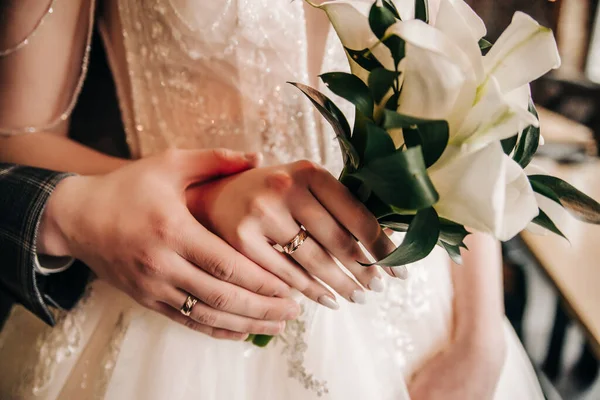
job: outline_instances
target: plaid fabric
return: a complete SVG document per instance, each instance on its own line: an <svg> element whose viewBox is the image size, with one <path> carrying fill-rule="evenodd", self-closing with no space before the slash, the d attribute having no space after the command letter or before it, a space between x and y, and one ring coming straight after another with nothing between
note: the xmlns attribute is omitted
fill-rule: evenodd
<svg viewBox="0 0 600 400"><path fill-rule="evenodd" d="M54 325L54 318L47 305L61 306L61 302L68 308L74 304L82 292L87 281L87 272L67 273L68 271L46 276L37 273L35 269L35 246L37 231L40 219L48 199L57 184L69 174L55 172L41 169L5 164L0 164L0 294L4 297L0 303L5 305L15 301L20 303L48 324ZM0 325L3 321L1 316L8 314L6 310L0 310ZM60 294L60 299L53 298L52 293Z"/></svg>

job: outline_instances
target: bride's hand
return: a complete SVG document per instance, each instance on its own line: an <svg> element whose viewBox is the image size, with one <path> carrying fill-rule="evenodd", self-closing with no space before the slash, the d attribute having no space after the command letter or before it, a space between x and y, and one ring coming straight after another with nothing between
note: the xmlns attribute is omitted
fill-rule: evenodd
<svg viewBox="0 0 600 400"><path fill-rule="evenodd" d="M364 287L374 290L383 290L383 282L377 267L363 267L358 261L365 263L370 262L356 240L360 241L375 259L381 259L392 251L395 246L380 227L375 217L340 183L324 169L307 160L294 163L264 168L258 168L200 186L200 190L191 192L193 199L189 202L192 212L202 223L227 241L240 252L313 300L334 309L338 307L334 295L313 277L320 279L349 301L362 304L365 300ZM308 239L289 257L272 248L274 244L285 245L300 231L300 225L304 226L309 234ZM357 283L338 267L331 255L335 257L351 272L361 285Z"/></svg>
<svg viewBox="0 0 600 400"><path fill-rule="evenodd" d="M408 387L411 400L490 400L494 398L495 389L501 373L505 358L506 346L502 328L498 333L480 337L467 336L458 339L449 344L446 348L425 363L413 376Z"/></svg>
<svg viewBox="0 0 600 400"><path fill-rule="evenodd" d="M57 186L46 208L38 237L38 248L41 253L58 256L69 255L84 261L95 273L133 298L141 304L191 328L218 338L243 339L250 333L276 335L284 328L284 320L294 319L301 310L293 300L283 297L289 294L289 286L249 260L199 224L189 212L184 191L191 184L255 167L257 158L228 150L188 151L173 150L160 155L139 160L106 175L68 177ZM199 299L188 317L179 312L189 294ZM230 274L222 274L231 266L238 267Z"/></svg>

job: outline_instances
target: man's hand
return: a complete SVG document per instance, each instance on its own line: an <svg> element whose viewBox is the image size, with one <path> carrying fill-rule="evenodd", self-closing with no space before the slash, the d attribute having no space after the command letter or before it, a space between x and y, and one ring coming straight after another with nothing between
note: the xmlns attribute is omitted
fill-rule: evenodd
<svg viewBox="0 0 600 400"><path fill-rule="evenodd" d="M58 256L72 256L86 263L99 277L108 281L143 305L191 328L219 338L244 339L248 333L274 335L280 333L285 325L283 321L296 318L300 310L296 302L286 298L290 288L279 279L240 254L197 222L187 209L185 192L190 185L255 167L258 161L257 155L218 149L202 151L170 150L161 155L136 161L109 174L98 176L76 176L67 178L57 186L48 203L39 231L38 248L40 253ZM200 300L187 318L179 311L189 293Z"/></svg>

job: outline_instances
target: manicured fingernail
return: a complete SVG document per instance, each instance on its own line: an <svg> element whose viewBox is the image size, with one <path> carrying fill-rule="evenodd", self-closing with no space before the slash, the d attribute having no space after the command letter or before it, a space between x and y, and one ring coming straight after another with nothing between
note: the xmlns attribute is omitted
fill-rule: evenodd
<svg viewBox="0 0 600 400"><path fill-rule="evenodd" d="M385 289L385 284L382 278L378 276L377 276L373 278L369 284L369 289L370 289L376 292L383 292Z"/></svg>
<svg viewBox="0 0 600 400"><path fill-rule="evenodd" d="M366 295L364 291L360 290L354 290L350 298L354 303L361 304L365 304L366 302Z"/></svg>
<svg viewBox="0 0 600 400"><path fill-rule="evenodd" d="M247 161L254 164L259 164L262 159L262 155L259 153L251 152L253 153L245 153L245 157Z"/></svg>
<svg viewBox="0 0 600 400"><path fill-rule="evenodd" d="M279 328L278 333L279 334L283 333L286 327L286 323L285 321L281 321L280 324Z"/></svg>
<svg viewBox="0 0 600 400"><path fill-rule="evenodd" d="M299 316L300 312L300 307L295 306L297 307L292 307L287 310L283 317L284 320L293 320L297 318Z"/></svg>
<svg viewBox="0 0 600 400"><path fill-rule="evenodd" d="M405 265L401 265L403 266L391 267L392 271L397 278L404 280L408 278L408 270L406 266Z"/></svg>
<svg viewBox="0 0 600 400"><path fill-rule="evenodd" d="M318 302L322 305L333 310L335 310L339 309L339 304L337 303L335 299L330 296L327 295L323 295L318 298Z"/></svg>

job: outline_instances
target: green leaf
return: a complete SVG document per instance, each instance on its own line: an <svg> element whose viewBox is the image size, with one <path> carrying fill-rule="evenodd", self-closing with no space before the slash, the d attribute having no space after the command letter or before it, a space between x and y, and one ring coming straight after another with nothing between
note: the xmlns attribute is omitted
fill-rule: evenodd
<svg viewBox="0 0 600 400"><path fill-rule="evenodd" d="M363 164L362 159L364 158L364 154L366 150L367 142L367 123L371 121L366 117L358 110L356 108L354 125L352 134L351 141L359 156L362 164Z"/></svg>
<svg viewBox="0 0 600 400"><path fill-rule="evenodd" d="M371 92L373 98L376 103L380 103L385 96L392 88L396 79L398 78L399 74L398 72L390 71L383 68L377 68L370 72L368 79L368 85Z"/></svg>
<svg viewBox="0 0 600 400"><path fill-rule="evenodd" d="M430 207L438 201L439 197L427 173L422 152L419 146L402 151L397 151L388 156L378 158L364 165L353 175L368 185L379 198L388 205L410 210L418 210Z"/></svg>
<svg viewBox="0 0 600 400"><path fill-rule="evenodd" d="M356 62L360 66L368 71L378 68L383 68L383 66L376 58L371 52L368 48L360 50L354 50L347 48L345 48L351 59Z"/></svg>
<svg viewBox="0 0 600 400"><path fill-rule="evenodd" d="M431 120L425 120L404 115L400 114L395 111L386 109L383 115L383 121L382 125L384 129L389 130L387 129L407 128L421 123L434 122Z"/></svg>
<svg viewBox="0 0 600 400"><path fill-rule="evenodd" d="M374 2L370 10L368 19L370 27L373 33L380 39L382 39L387 29L397 21L395 16L393 12L388 8L384 6L378 6L378 2Z"/></svg>
<svg viewBox="0 0 600 400"><path fill-rule="evenodd" d="M488 53L492 46L492 43L487 40L483 38L482 37L479 41L479 47L482 54L484 56Z"/></svg>
<svg viewBox="0 0 600 400"><path fill-rule="evenodd" d="M428 1L426 0L415 0L415 19L416 19L429 23L429 18Z"/></svg>
<svg viewBox="0 0 600 400"><path fill-rule="evenodd" d="M386 204L374 194L372 193L370 197L364 203L368 210L377 218L384 218L389 215L393 214L394 212L390 206Z"/></svg>
<svg viewBox="0 0 600 400"><path fill-rule="evenodd" d="M457 264L462 265L462 258L460 248L459 246L450 244L443 241L444 240L439 240L437 244L444 248L452 260Z"/></svg>
<svg viewBox="0 0 600 400"><path fill-rule="evenodd" d="M366 122L367 137L366 146L363 158L363 163L368 163L378 158L393 154L396 150L393 140L386 131L369 121Z"/></svg>
<svg viewBox="0 0 600 400"><path fill-rule="evenodd" d="M566 236L562 233L552 220L550 219L546 213L539 209L539 214L531 221L534 223L545 228L554 233L568 240Z"/></svg>
<svg viewBox="0 0 600 400"><path fill-rule="evenodd" d="M372 118L373 114L374 102L371 96L369 89L361 79L354 75L342 72L333 72L320 75L320 77L328 88L337 95L353 103L359 111L367 117Z"/></svg>
<svg viewBox="0 0 600 400"><path fill-rule="evenodd" d="M536 181L535 174L531 176L528 176L529 181L533 190L538 193L552 200L558 204L562 206L559 198L555 192L549 188L544 184ZM532 176L535 177L532 179Z"/></svg>
<svg viewBox="0 0 600 400"><path fill-rule="evenodd" d="M386 103L385 108L387 110L396 111L398 108L398 104L400 93L401 92L396 92L398 93L394 93Z"/></svg>
<svg viewBox="0 0 600 400"><path fill-rule="evenodd" d="M464 226L448 220L444 219L440 219L440 239L449 244L454 246L463 247L467 248L464 243L464 238L470 234L470 232L466 230Z"/></svg>
<svg viewBox="0 0 600 400"><path fill-rule="evenodd" d="M401 17L393 1L389 0L383 0L383 4L389 11L393 13L393 14L397 19L401 19Z"/></svg>
<svg viewBox="0 0 600 400"><path fill-rule="evenodd" d="M518 135L514 135L514 136L501 140L501 144L504 152L506 155L510 155L510 154L513 150L516 144L518 139Z"/></svg>
<svg viewBox="0 0 600 400"><path fill-rule="evenodd" d="M523 169L529 164L538 148L540 133L540 128L532 126L528 127L522 132L516 148L514 152L513 158ZM532 100L530 98L529 111L538 119L538 115Z"/></svg>
<svg viewBox="0 0 600 400"><path fill-rule="evenodd" d="M264 335L258 334L256 334L251 342L255 345L259 347L266 347L268 344L273 338L273 336Z"/></svg>
<svg viewBox="0 0 600 400"><path fill-rule="evenodd" d="M405 52L406 52L405 48L406 44L404 40L396 35L392 35L383 40L384 45L389 48L389 49L393 57L396 67L405 56Z"/></svg>
<svg viewBox="0 0 600 400"><path fill-rule="evenodd" d="M593 224L600 224L600 204L595 200L568 183L556 177L545 175L530 175L529 179L535 191L554 200L559 199L560 204L572 214L576 218L582 221Z"/></svg>
<svg viewBox="0 0 600 400"><path fill-rule="evenodd" d="M360 161L359 155L351 143L351 134L350 127L346 118L339 108L327 97L318 91L308 86L299 83L289 82L292 85L296 87L306 95L332 127L340 145L345 164L349 164L354 169L358 168Z"/></svg>
<svg viewBox="0 0 600 400"><path fill-rule="evenodd" d="M439 235L439 219L436 211L432 208L421 209L412 220L402 243L390 254L383 259L374 264L384 266L398 266L413 263L422 259L429 255L438 241Z"/></svg>
<svg viewBox="0 0 600 400"><path fill-rule="evenodd" d="M402 128L405 141L408 147L421 146L423 153L426 167L433 165L441 156L446 148L449 138L449 126L447 121L439 120L424 120L412 117L402 115L394 111L388 110L383 110L383 128L390 129Z"/></svg>
<svg viewBox="0 0 600 400"><path fill-rule="evenodd" d="M464 226L448 220L441 218L439 219L440 231L440 239L450 245L465 248L464 239L469 233ZM386 215L379 220L380 224L393 230L401 232L405 231L412 221L413 215L399 214L395 213Z"/></svg>

